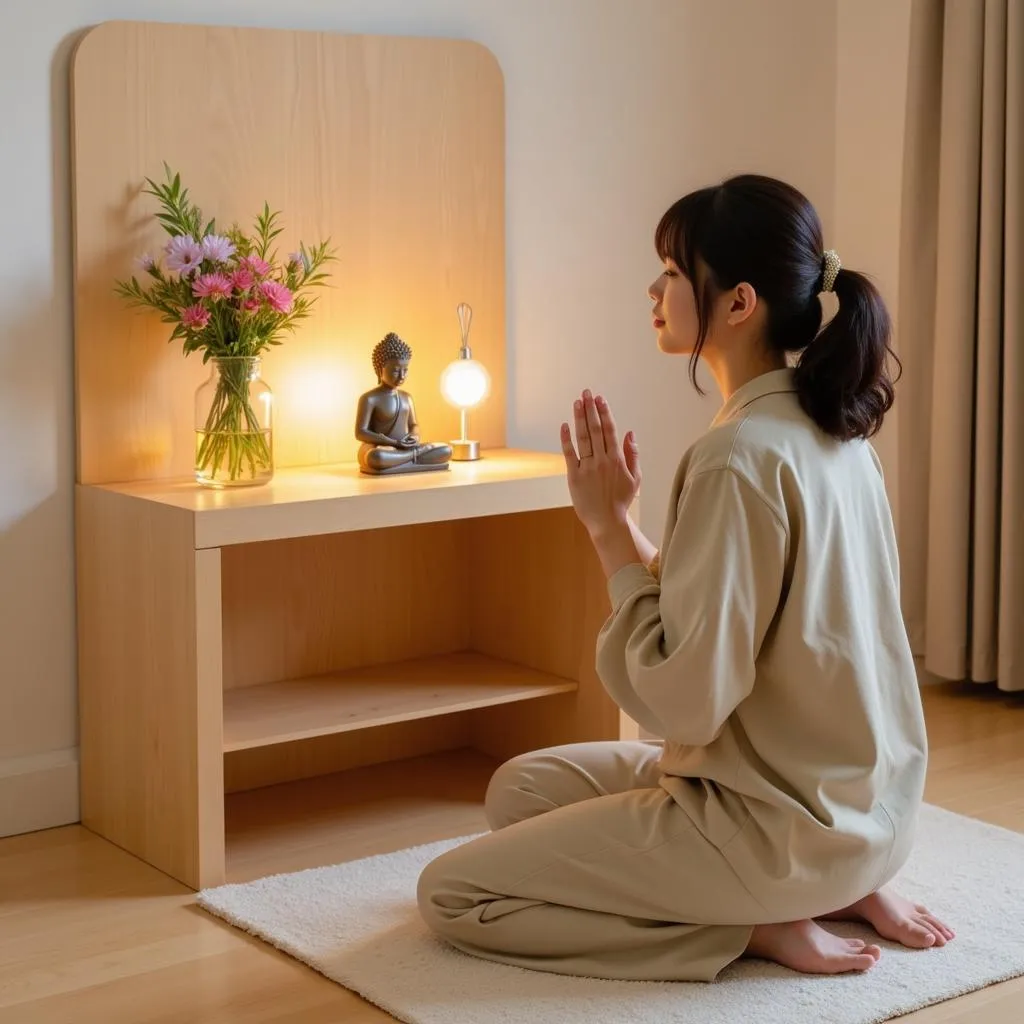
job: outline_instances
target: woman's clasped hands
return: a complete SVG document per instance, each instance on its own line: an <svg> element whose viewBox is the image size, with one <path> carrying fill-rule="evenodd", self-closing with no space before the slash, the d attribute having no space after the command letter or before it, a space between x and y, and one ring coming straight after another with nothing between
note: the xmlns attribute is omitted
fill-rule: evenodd
<svg viewBox="0 0 1024 1024"><path fill-rule="evenodd" d="M614 417L606 401L600 394L595 398L589 390L585 390L573 405L574 447L573 432L568 423L561 424L561 446L566 462L569 490L576 514L591 536L596 537L627 524L630 508L638 493L641 479L638 447L632 431L627 432L620 446Z"/></svg>

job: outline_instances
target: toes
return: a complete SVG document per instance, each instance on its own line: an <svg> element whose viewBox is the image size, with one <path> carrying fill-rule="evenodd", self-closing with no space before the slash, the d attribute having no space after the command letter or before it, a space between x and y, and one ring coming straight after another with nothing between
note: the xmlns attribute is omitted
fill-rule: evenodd
<svg viewBox="0 0 1024 1024"><path fill-rule="evenodd" d="M876 964L881 952L877 946L867 946L862 944L862 948L858 949L851 947L841 951L835 951L822 958L820 971L824 973L839 973L868 970Z"/></svg>
<svg viewBox="0 0 1024 1024"><path fill-rule="evenodd" d="M913 923L921 925L929 930L935 937L935 945L943 945L955 937L955 932L938 919L923 904L912 904L915 913L912 919Z"/></svg>
<svg viewBox="0 0 1024 1024"><path fill-rule="evenodd" d="M856 971L866 971L872 968L876 963L876 958L869 954L858 954L849 958L846 969Z"/></svg>
<svg viewBox="0 0 1024 1024"><path fill-rule="evenodd" d="M932 931L936 935L939 945L943 945L954 937L953 932L935 918L929 915L923 915L921 923Z"/></svg>
<svg viewBox="0 0 1024 1024"><path fill-rule="evenodd" d="M858 939L846 939L847 951L847 955L869 955L875 962L881 957L881 948L877 945L873 944L869 944L862 940Z"/></svg>
<svg viewBox="0 0 1024 1024"><path fill-rule="evenodd" d="M902 928L902 941L908 945L920 948L933 946L939 939L929 927L915 921L907 921Z"/></svg>
<svg viewBox="0 0 1024 1024"><path fill-rule="evenodd" d="M759 926L755 929L746 953L750 956L771 960L802 973L813 974L836 974L867 971L875 965L881 955L881 948L858 939L837 937L809 920L785 925Z"/></svg>
<svg viewBox="0 0 1024 1024"><path fill-rule="evenodd" d="M927 923L945 939L948 941L955 938L955 932L939 920L930 914L925 914L924 918Z"/></svg>
<svg viewBox="0 0 1024 1024"><path fill-rule="evenodd" d="M881 954L881 948L875 944L870 944L861 939L853 938L845 940L849 952L856 953L866 953L875 956L876 960Z"/></svg>

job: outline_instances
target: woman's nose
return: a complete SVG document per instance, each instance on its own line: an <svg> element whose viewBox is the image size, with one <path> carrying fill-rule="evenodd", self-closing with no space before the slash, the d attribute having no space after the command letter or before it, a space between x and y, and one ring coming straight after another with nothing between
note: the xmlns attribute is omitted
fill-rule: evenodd
<svg viewBox="0 0 1024 1024"><path fill-rule="evenodd" d="M647 294L652 301L657 301L661 298L660 279L654 282L649 286Z"/></svg>

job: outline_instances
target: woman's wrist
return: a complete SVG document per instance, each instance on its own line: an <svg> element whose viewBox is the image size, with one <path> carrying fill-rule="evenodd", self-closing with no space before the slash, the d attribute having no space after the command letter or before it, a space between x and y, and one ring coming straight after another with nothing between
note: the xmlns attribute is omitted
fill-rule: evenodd
<svg viewBox="0 0 1024 1024"><path fill-rule="evenodd" d="M626 513L621 515L611 515L586 525L589 536L595 543L604 538L616 535L625 529L632 536L633 528L629 515Z"/></svg>
<svg viewBox="0 0 1024 1024"><path fill-rule="evenodd" d="M626 516L640 560L646 565L650 565L658 556L658 547L649 540L631 516Z"/></svg>
<svg viewBox="0 0 1024 1024"><path fill-rule="evenodd" d="M642 564L644 560L635 541L628 516L621 519L608 520L596 525L588 531L605 575L609 579L626 566L632 564Z"/></svg>

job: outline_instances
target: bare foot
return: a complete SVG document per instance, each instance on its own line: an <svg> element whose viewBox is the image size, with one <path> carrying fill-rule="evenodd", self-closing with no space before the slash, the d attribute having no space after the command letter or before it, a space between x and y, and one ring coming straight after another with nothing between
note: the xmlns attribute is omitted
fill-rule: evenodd
<svg viewBox="0 0 1024 1024"><path fill-rule="evenodd" d="M914 904L892 891L882 889L839 911L823 916L825 920L861 921L870 924L882 937L912 948L942 947L956 936L953 930L935 917L922 905Z"/></svg>
<svg viewBox="0 0 1024 1024"><path fill-rule="evenodd" d="M755 927L745 955L769 960L803 973L814 974L835 974L854 971L865 971L874 966L881 954L880 947L855 939L846 939L830 933L811 920L761 925Z"/></svg>

